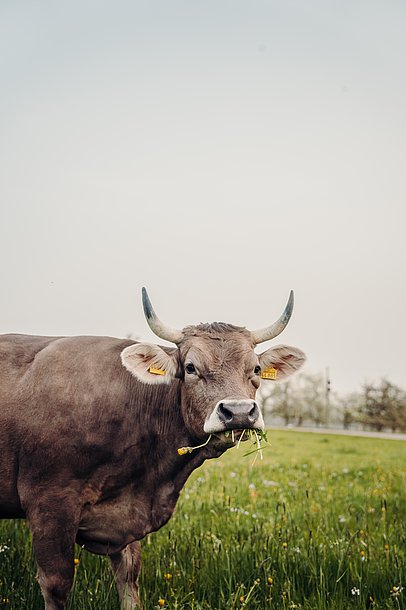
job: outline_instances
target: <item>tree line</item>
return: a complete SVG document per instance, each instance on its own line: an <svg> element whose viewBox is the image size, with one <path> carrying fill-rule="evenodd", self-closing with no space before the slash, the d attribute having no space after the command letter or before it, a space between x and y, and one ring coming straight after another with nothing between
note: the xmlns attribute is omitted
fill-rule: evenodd
<svg viewBox="0 0 406 610"><path fill-rule="evenodd" d="M344 396L330 390L330 383L324 374L301 373L280 384L262 384L259 397L266 419L269 424L282 421L286 425L340 426L347 429L352 428L379 431L406 432L406 391L384 378L375 383L365 383L360 391Z"/></svg>

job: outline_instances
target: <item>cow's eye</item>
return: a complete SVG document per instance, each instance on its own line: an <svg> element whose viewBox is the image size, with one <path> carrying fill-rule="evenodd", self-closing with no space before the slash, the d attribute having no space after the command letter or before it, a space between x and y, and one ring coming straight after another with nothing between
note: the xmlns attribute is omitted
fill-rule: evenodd
<svg viewBox="0 0 406 610"><path fill-rule="evenodd" d="M188 363L185 368L185 369L188 374L192 374L196 373L196 370L193 364L192 363Z"/></svg>
<svg viewBox="0 0 406 610"><path fill-rule="evenodd" d="M254 370L254 373L257 375L259 375L261 371L261 367L258 365L257 365Z"/></svg>

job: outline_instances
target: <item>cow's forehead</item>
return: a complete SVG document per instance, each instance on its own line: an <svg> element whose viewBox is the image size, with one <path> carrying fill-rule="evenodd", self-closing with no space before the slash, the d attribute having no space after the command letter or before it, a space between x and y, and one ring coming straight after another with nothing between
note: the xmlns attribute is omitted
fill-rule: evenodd
<svg viewBox="0 0 406 610"><path fill-rule="evenodd" d="M214 362L233 361L235 365L238 361L245 360L248 355L253 353L253 343L251 333L245 328L223 323L213 323L187 327L183 331L183 339L179 347L182 357L192 356L199 357L199 360L212 361Z"/></svg>
<svg viewBox="0 0 406 610"><path fill-rule="evenodd" d="M201 337L220 340L243 340L244 338L252 344L252 340L251 333L244 327L240 327L221 322L214 322L212 323L203 323L198 325L185 327L182 332L185 340L194 337Z"/></svg>

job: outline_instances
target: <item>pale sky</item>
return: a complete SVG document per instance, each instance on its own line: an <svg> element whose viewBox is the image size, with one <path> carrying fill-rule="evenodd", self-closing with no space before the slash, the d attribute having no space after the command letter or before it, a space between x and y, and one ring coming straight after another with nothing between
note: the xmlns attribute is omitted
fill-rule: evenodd
<svg viewBox="0 0 406 610"><path fill-rule="evenodd" d="M300 346L308 355L307 372L330 370L333 389L347 393L384 376L406 388L405 360L406 264L406 4L402 1L346 0L154 1L118 0L111 2L72 0L68 2L5 0L0 5L0 205L1 306L0 331L55 335L70 334L132 335L154 341L142 314L140 291L145 284L159 316L172 326L219 320L254 328L273 322L281 313L292 287L297 298L292 321L276 342Z"/></svg>

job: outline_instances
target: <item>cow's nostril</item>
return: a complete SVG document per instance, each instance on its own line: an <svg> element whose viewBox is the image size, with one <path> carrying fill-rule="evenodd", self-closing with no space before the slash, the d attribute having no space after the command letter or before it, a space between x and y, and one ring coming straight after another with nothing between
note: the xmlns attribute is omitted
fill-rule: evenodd
<svg viewBox="0 0 406 610"><path fill-rule="evenodd" d="M248 414L248 416L251 421L255 421L257 419L258 415L258 407L256 403L254 401L253 405Z"/></svg>
<svg viewBox="0 0 406 610"><path fill-rule="evenodd" d="M233 418L233 412L229 409L222 403L221 402L218 406L218 413L221 420L225 423L230 423Z"/></svg>

